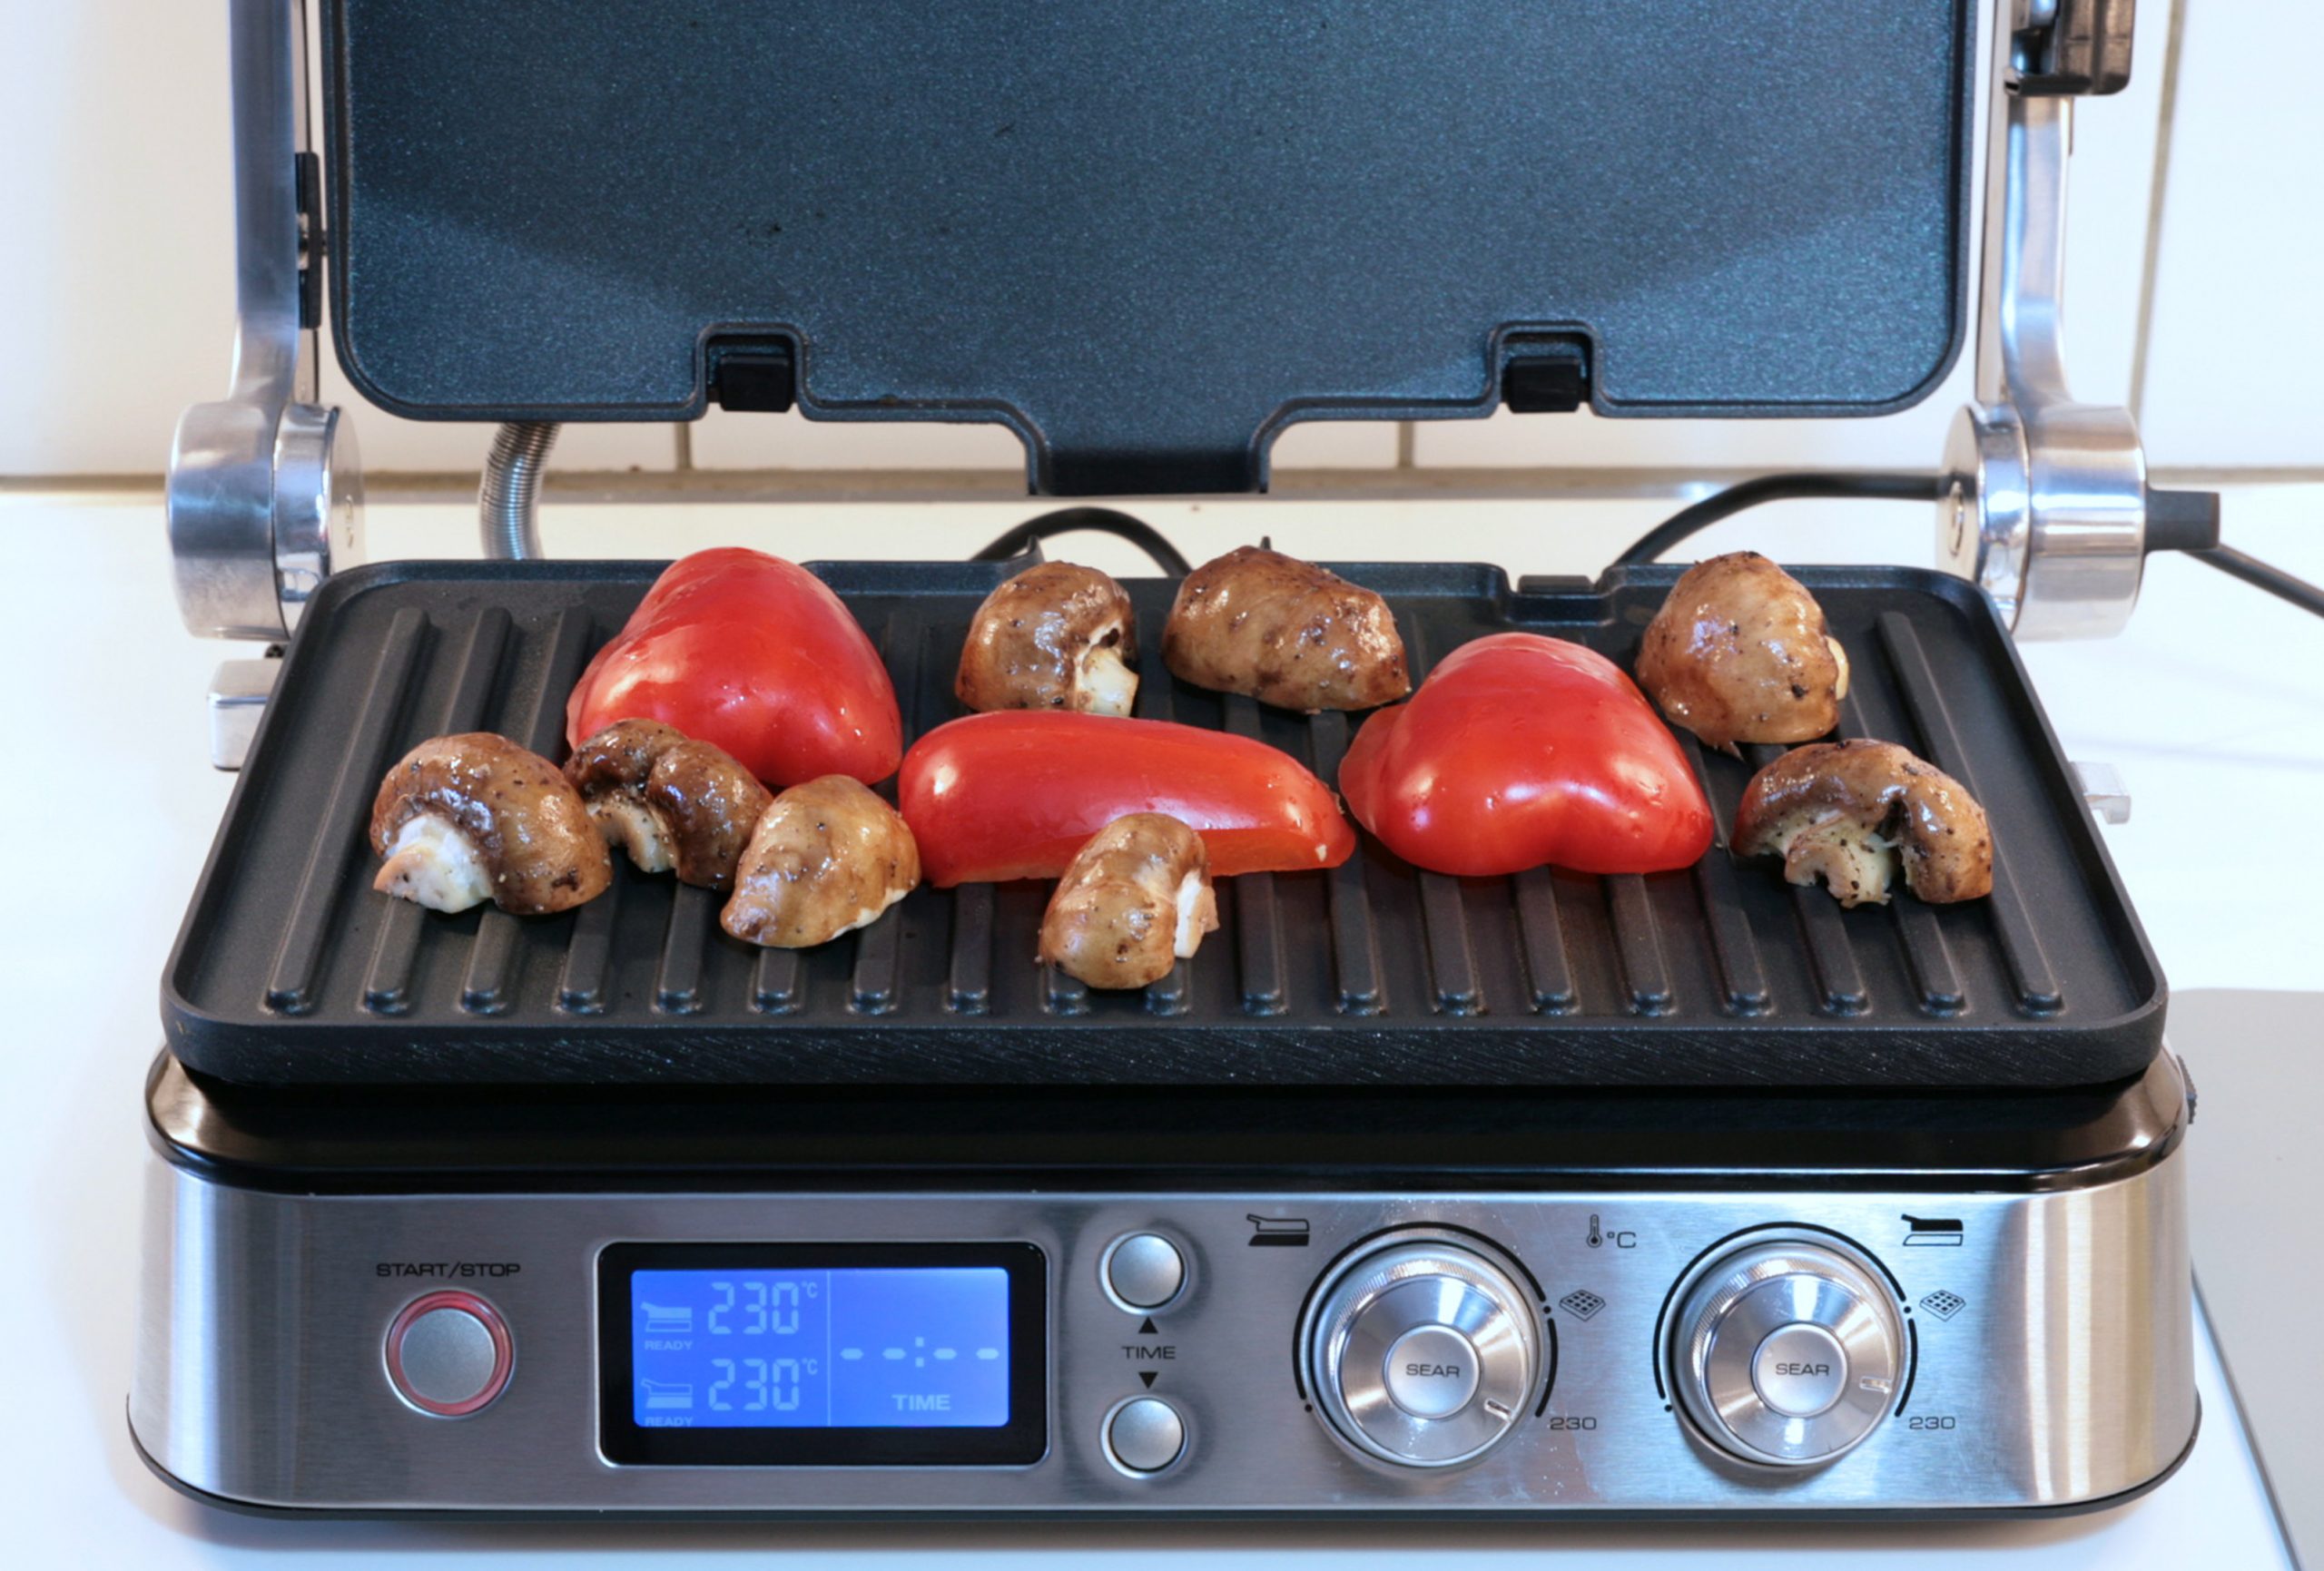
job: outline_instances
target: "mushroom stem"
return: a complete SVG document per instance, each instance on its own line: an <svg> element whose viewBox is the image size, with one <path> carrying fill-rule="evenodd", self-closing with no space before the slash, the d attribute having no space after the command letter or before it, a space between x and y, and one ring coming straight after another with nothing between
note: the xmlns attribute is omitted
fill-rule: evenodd
<svg viewBox="0 0 2324 1571"><path fill-rule="evenodd" d="M1081 671L1081 690L1087 712L1119 717L1131 714L1138 681L1137 673L1122 661L1118 645L1105 643L1092 647L1083 660Z"/></svg>
<svg viewBox="0 0 2324 1571"><path fill-rule="evenodd" d="M604 797L588 801L588 813L609 845L622 849L641 870L650 873L668 872L672 865L668 846L654 814L633 798Z"/></svg>
<svg viewBox="0 0 2324 1571"><path fill-rule="evenodd" d="M1821 877L1831 894L1845 907L1853 908L1862 904L1886 904L1897 864L1894 841L1848 822L1834 821L1804 830L1796 834L1784 852L1787 881L1810 887Z"/></svg>
<svg viewBox="0 0 2324 1571"><path fill-rule="evenodd" d="M374 885L375 889L445 913L457 913L490 900L494 888L475 840L450 822L429 814L409 818L396 833Z"/></svg>

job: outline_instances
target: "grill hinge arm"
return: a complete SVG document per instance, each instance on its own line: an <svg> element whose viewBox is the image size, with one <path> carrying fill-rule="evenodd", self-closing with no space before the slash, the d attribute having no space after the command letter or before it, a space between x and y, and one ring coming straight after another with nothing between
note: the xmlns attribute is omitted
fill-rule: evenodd
<svg viewBox="0 0 2324 1571"><path fill-rule="evenodd" d="M2067 181L2075 96L2119 91L2129 80L2132 0L1996 0L1994 77L1990 117L1974 403L1956 418L1945 459L1950 483L1938 508L1939 560L1988 589L2016 635L2024 638L2102 636L2119 633L2137 599L2145 545L2147 502L2144 453L2128 409L2076 401L2068 388L2062 330Z"/></svg>
<svg viewBox="0 0 2324 1571"><path fill-rule="evenodd" d="M322 244L319 167L308 150L303 0L230 0L231 137L236 221L236 328L228 397L189 407L179 423L169 465L166 506L177 597L185 624L200 636L275 641L286 637L326 575L357 558L360 515L359 466L350 421L338 408L318 405L316 364Z"/></svg>

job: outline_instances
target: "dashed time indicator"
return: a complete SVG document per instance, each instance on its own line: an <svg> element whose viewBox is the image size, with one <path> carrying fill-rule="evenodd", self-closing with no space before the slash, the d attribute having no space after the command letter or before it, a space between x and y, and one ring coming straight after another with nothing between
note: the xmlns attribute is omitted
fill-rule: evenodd
<svg viewBox="0 0 2324 1571"><path fill-rule="evenodd" d="M765 1271L729 1270L636 1271L630 1277L634 1421L641 1428L998 1428L1009 1423L1009 1273L997 1266Z"/></svg>

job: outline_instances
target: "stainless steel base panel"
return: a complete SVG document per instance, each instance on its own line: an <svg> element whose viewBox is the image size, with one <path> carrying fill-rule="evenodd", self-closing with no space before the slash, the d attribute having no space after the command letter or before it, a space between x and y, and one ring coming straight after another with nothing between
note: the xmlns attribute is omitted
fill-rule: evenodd
<svg viewBox="0 0 2324 1571"><path fill-rule="evenodd" d="M2175 1150L2144 1170L2097 1185L2035 1193L1735 1188L1707 1181L1700 1192L1393 1193L516 1193L314 1196L233 1188L153 1158L131 1424L141 1450L173 1483L232 1506L340 1512L915 1514L1810 1513L2068 1509L2137 1491L2171 1470L2197 1427L2181 1158ZM597 1257L608 1244L627 1242L1023 1241L1047 1261L1046 1452L1025 1467L927 1468L616 1467L600 1452ZM1531 1401L1504 1439L1463 1466L1415 1469L1363 1453L1321 1421L1296 1341L1310 1293L1337 1261L1403 1227L1488 1242L1537 1295L1541 1357ZM1857 1252L1896 1295L1907 1360L1893 1408L1866 1440L1827 1466L1777 1468L1728 1460L1689 1429L1670 1383L1673 1289L1730 1241L1772 1230ZM477 1293L501 1311L514 1342L514 1376L497 1402L463 1419L431 1418L398 1399L384 1370L383 1338L406 1304L448 1286ZM1179 1296L1151 1317L1123 1308L1100 1280L1108 1246L1137 1232L1168 1238L1186 1262ZM1127 1398L1169 1401L1186 1435L1175 1464L1142 1474L1108 1457L1104 1426Z"/></svg>

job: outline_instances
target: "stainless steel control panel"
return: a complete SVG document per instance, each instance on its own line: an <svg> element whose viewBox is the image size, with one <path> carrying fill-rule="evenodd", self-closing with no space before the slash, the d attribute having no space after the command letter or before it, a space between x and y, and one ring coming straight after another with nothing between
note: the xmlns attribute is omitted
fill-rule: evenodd
<svg viewBox="0 0 2324 1571"><path fill-rule="evenodd" d="M2194 1429L2189 1287L2177 1158L2109 1185L2035 1195L1895 1193L990 1193L292 1196L222 1187L154 1159L133 1429L150 1458L184 1486L241 1503L287 1507L845 1513L1831 1509L2065 1506L2136 1489L2175 1462ZM615 1466L600 1448L598 1256L613 1243L1004 1242L1032 1244L1045 1262L1047 1447L1032 1463L987 1468Z"/></svg>

